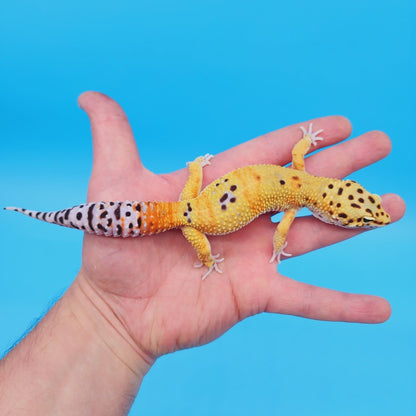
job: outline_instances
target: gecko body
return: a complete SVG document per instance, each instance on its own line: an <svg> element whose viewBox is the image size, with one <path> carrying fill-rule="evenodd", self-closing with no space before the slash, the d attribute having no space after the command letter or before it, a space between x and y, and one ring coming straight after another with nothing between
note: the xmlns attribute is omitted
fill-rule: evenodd
<svg viewBox="0 0 416 416"><path fill-rule="evenodd" d="M43 212L11 207L5 208L20 212L33 218L99 235L111 237L131 237L146 236L180 227L184 236L192 245L196 251L201 264L207 266L208 270L202 278L206 278L213 269L221 272L217 264L224 260L212 255L210 244L206 235L222 235L237 231L264 213L285 211L283 217L276 229L273 241L273 255L271 261L280 261L281 255L290 255L284 252L288 232L298 210L304 207L309 208L314 216L325 222L348 228L371 228L383 226L390 222L390 218L381 205L380 197L367 191L355 181L313 176L304 171L304 157L312 144L321 139L318 135L321 131L313 133L311 125L308 131L302 129L303 137L295 146L292 152L292 167L288 168L274 165L253 165L240 168L228 173L209 184L201 192L202 168L210 163L211 155L205 155L188 164L189 176L179 200L175 202L109 201L92 202L59 211Z"/></svg>

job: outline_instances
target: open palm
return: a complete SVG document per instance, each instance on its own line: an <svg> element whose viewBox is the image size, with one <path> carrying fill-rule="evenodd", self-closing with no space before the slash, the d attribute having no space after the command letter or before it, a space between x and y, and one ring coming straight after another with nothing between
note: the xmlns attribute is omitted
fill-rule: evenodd
<svg viewBox="0 0 416 416"><path fill-rule="evenodd" d="M236 323L248 316L265 311L302 316L315 319L363 322L381 322L389 317L390 307L386 300L373 296L348 294L297 282L278 273L275 265L268 262L272 252L272 240L275 226L265 214L240 231L224 236L210 238L213 251L226 258L221 265L224 274L213 273L205 280L201 281L202 271L193 267L197 260L196 253L178 230L143 238L108 238L85 234L82 269L79 278L88 283L106 302L140 348L153 357L179 349L205 343L219 336ZM89 92L82 95L79 100L80 106L89 114L92 128L94 152L93 170L88 191L88 201L130 200L145 201L177 201L187 178L187 168L165 175L155 175L142 165L128 120L119 105L109 98L101 94ZM211 165L204 168L204 186L230 170L249 164L268 163L283 165L290 162L292 146L302 137L298 124L271 133L248 142L215 156ZM308 158L306 168L309 173L340 178L389 154L390 140L383 133L371 132L355 139L327 149ZM357 232L325 224L313 218L296 219L289 234L287 252L298 255L354 236ZM315 129L324 129L322 147L342 141L350 134L350 123L342 117L328 117L313 120ZM395 195L385 195L382 203L395 221L404 213L404 203Z"/></svg>

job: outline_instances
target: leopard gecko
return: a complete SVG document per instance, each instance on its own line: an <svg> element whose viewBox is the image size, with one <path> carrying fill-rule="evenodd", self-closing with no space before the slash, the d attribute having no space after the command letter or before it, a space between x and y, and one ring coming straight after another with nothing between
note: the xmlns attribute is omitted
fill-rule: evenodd
<svg viewBox="0 0 416 416"><path fill-rule="evenodd" d="M292 150L292 167L284 167L268 164L246 166L230 172L209 184L201 192L202 176L202 168L210 163L212 155L201 156L188 163L189 175L178 202L103 201L87 203L63 210L50 212L41 212L8 206L4 209L17 211L43 221L81 230L85 232L111 237L132 237L145 236L180 227L184 236L195 249L200 262L195 267L207 266L207 271L203 276L203 280L214 270L222 272L218 265L224 259L211 253L211 247L206 235L222 235L239 230L263 213L284 211L283 217L276 229L273 240L273 254L270 262L280 262L282 256L291 256L284 251L287 244L286 237L297 212L303 207L307 207L314 216L325 222L347 228L374 228L390 224L390 218L381 205L381 198L377 195L367 192L361 185L351 180L343 180L314 176L305 171L304 157L312 145L323 139L318 136L323 130L313 132L311 123L308 130L302 127L303 136Z"/></svg>

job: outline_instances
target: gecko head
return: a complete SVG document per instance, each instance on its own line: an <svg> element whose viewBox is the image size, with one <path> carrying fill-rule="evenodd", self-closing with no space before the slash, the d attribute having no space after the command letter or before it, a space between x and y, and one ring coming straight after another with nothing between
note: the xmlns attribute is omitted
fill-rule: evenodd
<svg viewBox="0 0 416 416"><path fill-rule="evenodd" d="M319 203L310 209L314 215L325 222L348 228L375 228L385 226L391 222L389 214L383 209L380 196L367 191L359 184L351 180L330 180L325 184L321 194Z"/></svg>

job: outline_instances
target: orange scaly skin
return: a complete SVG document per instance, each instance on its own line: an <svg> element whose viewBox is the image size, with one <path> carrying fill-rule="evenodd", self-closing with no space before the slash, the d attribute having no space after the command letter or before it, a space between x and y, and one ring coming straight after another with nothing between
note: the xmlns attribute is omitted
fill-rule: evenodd
<svg viewBox="0 0 416 416"><path fill-rule="evenodd" d="M288 232L298 210L304 207L309 208L316 217L325 222L348 228L372 228L387 225L391 219L381 206L380 196L368 192L360 185L353 181L313 176L305 172L304 157L311 145L323 139L317 136L321 131L313 133L311 124L308 131L302 128L303 137L295 146L292 152L292 168L286 168L274 165L253 165L240 168L228 173L210 184L201 192L202 174L202 167L210 163L211 155L202 156L189 163L189 177L178 202L140 202L134 201L89 203L60 211L50 212L31 211L20 208L8 208L42 220L100 235L119 237L132 237L148 235L180 227L184 236L192 245L196 251L201 264L208 268L203 280L214 270L221 273L218 264L224 260L212 255L210 244L206 235L221 235L236 231L249 223L263 213L284 211L284 215L276 230L273 241L273 255L270 262L279 261L282 255L291 255L284 252Z"/></svg>

